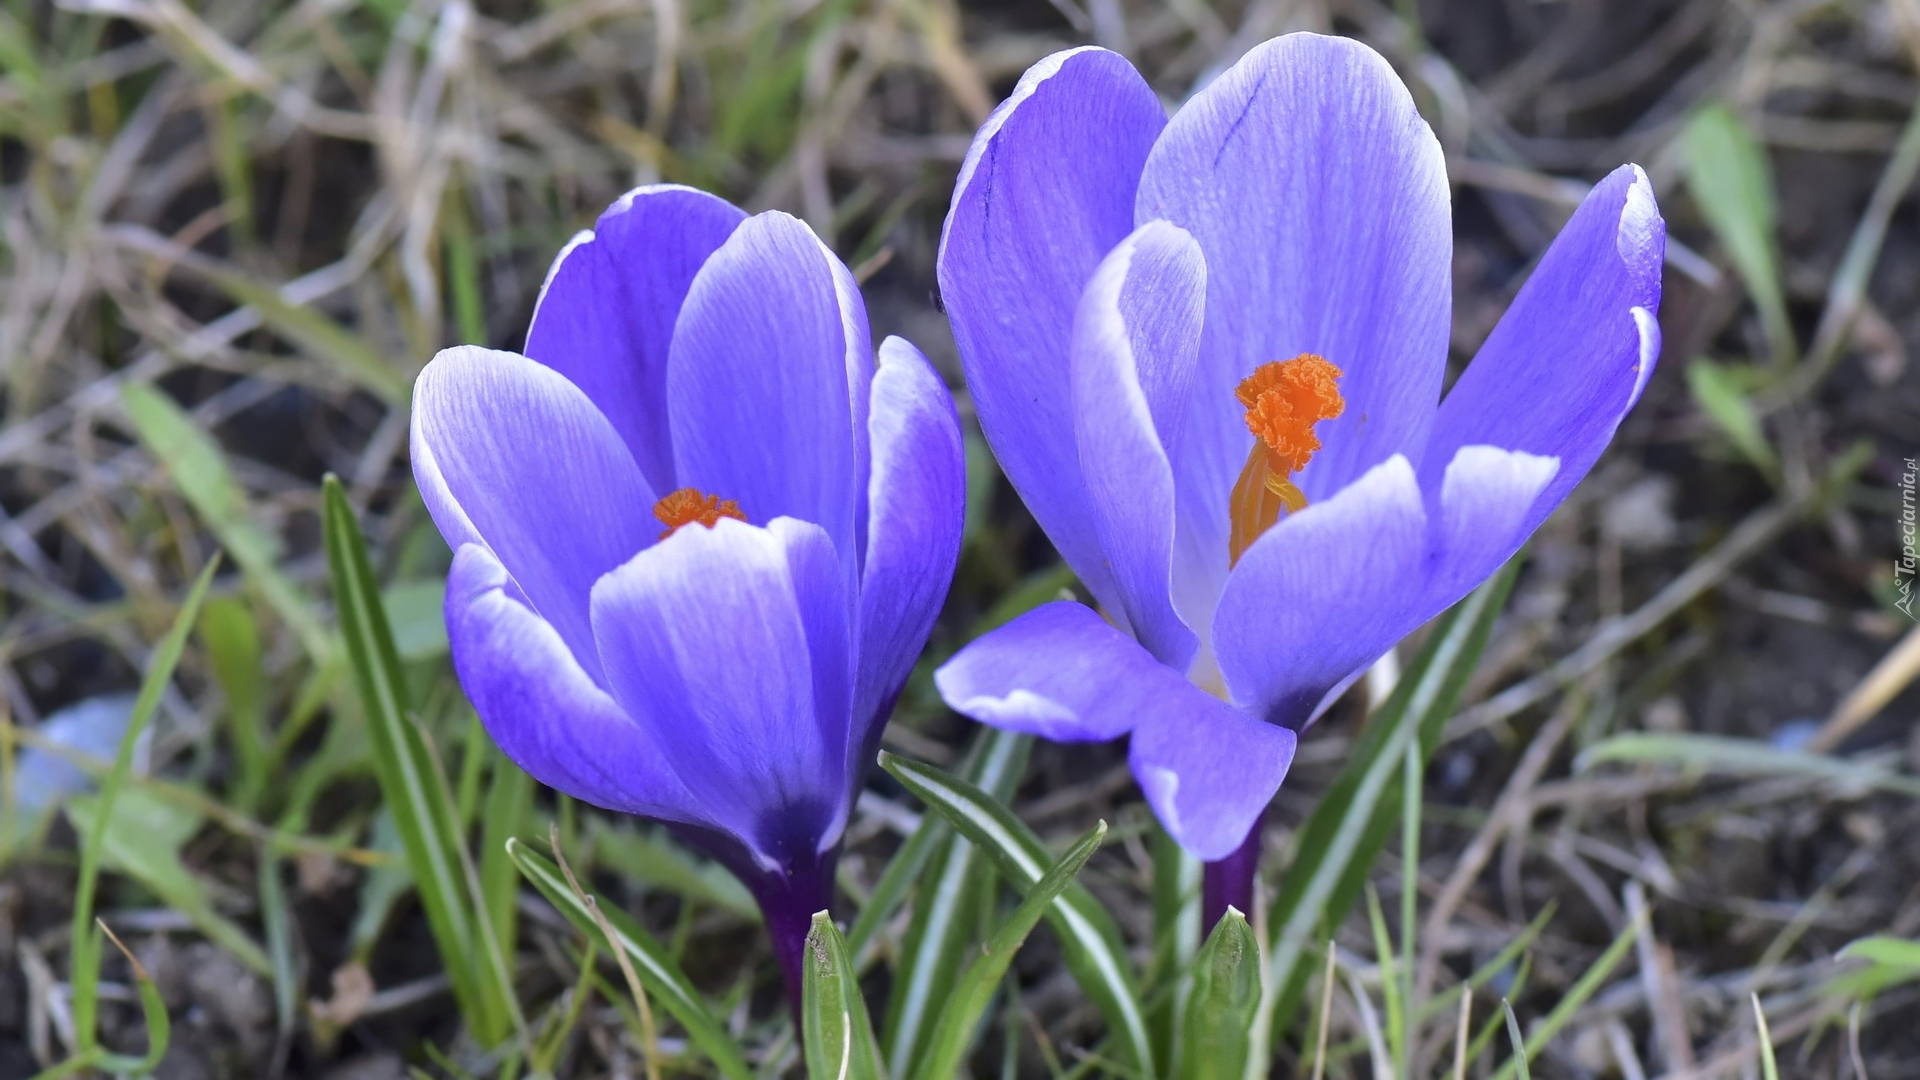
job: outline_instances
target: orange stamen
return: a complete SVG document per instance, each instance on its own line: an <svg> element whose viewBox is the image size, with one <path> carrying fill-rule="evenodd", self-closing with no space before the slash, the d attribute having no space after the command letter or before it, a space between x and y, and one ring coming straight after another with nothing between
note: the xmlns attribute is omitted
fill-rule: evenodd
<svg viewBox="0 0 1920 1080"><path fill-rule="evenodd" d="M1230 497L1230 562L1234 564L1259 536L1277 522L1282 507L1290 513L1304 509L1308 501L1290 476L1304 468L1322 446L1312 427L1319 421L1335 418L1344 411L1344 401L1335 384L1342 371L1319 355L1304 353L1289 360L1264 363L1238 385L1235 398L1246 408L1245 421L1256 440Z"/></svg>
<svg viewBox="0 0 1920 1080"><path fill-rule="evenodd" d="M659 537L663 541L684 526L696 523L712 529L722 517L745 521L745 517L735 500L721 500L717 495L707 495L694 488L688 487L675 490L656 502L652 512L667 528Z"/></svg>

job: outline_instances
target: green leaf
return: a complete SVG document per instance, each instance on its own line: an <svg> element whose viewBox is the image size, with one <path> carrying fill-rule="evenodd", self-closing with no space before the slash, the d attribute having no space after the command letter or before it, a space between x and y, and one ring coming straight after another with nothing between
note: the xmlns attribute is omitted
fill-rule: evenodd
<svg viewBox="0 0 1920 1080"><path fill-rule="evenodd" d="M1173 1075L1182 1078L1238 1078L1245 1074L1252 1030L1262 993L1259 945L1244 915L1230 906L1196 955L1194 966L1194 984L1184 1015L1180 1065Z"/></svg>
<svg viewBox="0 0 1920 1080"><path fill-rule="evenodd" d="M266 733L268 688L257 624L247 603L239 597L213 597L205 604L198 629L217 680L227 701L228 725L240 778L230 798L238 809L250 813L267 784L268 756Z"/></svg>
<svg viewBox="0 0 1920 1080"><path fill-rule="evenodd" d="M1777 457L1762 428L1748 396L1747 387L1752 381L1734 366L1717 364L1702 358L1695 358L1686 368L1689 386L1697 404L1749 463L1771 476L1777 469Z"/></svg>
<svg viewBox="0 0 1920 1080"><path fill-rule="evenodd" d="M1764 1080L1779 1080L1779 1075L1773 1042L1767 1021L1758 994L1750 993L1751 1006L1753 1011L1761 1053Z"/></svg>
<svg viewBox="0 0 1920 1080"><path fill-rule="evenodd" d="M207 565L193 585L171 627L156 648L116 754L115 760L91 805L96 809L87 829L79 830L84 838L70 931L71 1016L79 1044L76 1059L86 1059L97 1045L96 1016L100 935L94 930L93 915L99 872L107 853L109 825L139 739L153 715L177 665L219 562L218 556Z"/></svg>
<svg viewBox="0 0 1920 1080"><path fill-rule="evenodd" d="M108 1072L120 1075L149 1076L158 1068L170 1044L170 1018L162 995L153 978L104 922L98 922L99 928L120 950L134 974L143 1014L147 1037L147 1052L139 1058L110 1053L100 1055L99 1065Z"/></svg>
<svg viewBox="0 0 1920 1080"><path fill-rule="evenodd" d="M959 1075L962 1063L976 1030L996 990L1026 938L1100 846L1107 832L1104 820L1082 837L1034 884L1004 923L995 931L942 1006L923 1064L914 1074L922 1080L950 1080Z"/></svg>
<svg viewBox="0 0 1920 1080"><path fill-rule="evenodd" d="M102 867L138 880L167 906L185 916L209 938L255 972L271 976L271 966L262 948L234 923L219 914L203 881L186 867L180 857L180 849L199 831L205 820L199 813L162 799L144 788L132 787L121 792L111 807L110 818L102 829L99 814L102 795L70 798L64 810L79 835L98 835L103 845L101 852Z"/></svg>
<svg viewBox="0 0 1920 1080"><path fill-rule="evenodd" d="M129 382L122 386L122 404L144 447L165 469L183 495L280 618L297 633L310 657L319 663L330 653L332 645L309 598L282 573L277 563L282 553L280 541L252 520L246 494L233 475L218 444L166 395L146 384Z"/></svg>
<svg viewBox="0 0 1920 1080"><path fill-rule="evenodd" d="M1885 936L1875 936L1853 941L1838 953L1838 959L1858 959L1885 966L1908 968L1920 973L1920 942Z"/></svg>
<svg viewBox="0 0 1920 1080"><path fill-rule="evenodd" d="M1502 1002L1505 1024L1509 1038L1514 1050L1514 1057L1508 1062L1508 1071L1517 1071L1519 1080L1530 1080L1529 1060L1531 1055L1527 1052L1526 1041L1523 1037L1515 1014L1508 999L1503 998Z"/></svg>
<svg viewBox="0 0 1920 1080"><path fill-rule="evenodd" d="M1777 363L1790 363L1797 349L1780 282L1776 244L1776 204L1767 156L1739 116L1724 105L1714 104L1702 109L1691 118L1684 135L1690 189L1700 213L1720 240L1758 308Z"/></svg>
<svg viewBox="0 0 1920 1080"><path fill-rule="evenodd" d="M731 1080L754 1080L754 1075L724 1027L711 1012L701 995L678 969L663 947L624 912L603 904L598 908L617 938L606 945L625 950L632 962L636 973L652 1001L661 1005L685 1028L691 1041L709 1056L721 1074ZM592 941L604 941L596 919L568 884L558 867L517 839L507 842L508 854L523 876L561 913Z"/></svg>
<svg viewBox="0 0 1920 1080"><path fill-rule="evenodd" d="M850 947L860 959L859 944L898 903L907 886L916 882L912 917L895 963L882 1043L890 1072L897 1076L908 1076L923 1051L942 1003L949 1000L967 944L977 927L981 898L994 896L994 869L974 846L961 839L943 816L929 813L890 867L855 925ZM1023 776L1032 738L983 727L962 769L969 780L997 799L1007 799Z"/></svg>
<svg viewBox="0 0 1920 1080"><path fill-rule="evenodd" d="M1508 1080L1517 1073L1519 1080L1527 1080L1529 1061L1538 1056L1544 1049L1603 985L1634 945L1645 926L1646 918L1644 913L1626 926L1596 961L1556 1002L1554 1007L1524 1043L1524 1050L1520 1052L1495 1074L1495 1080ZM1518 1031L1509 1011L1510 1032L1517 1037Z"/></svg>
<svg viewBox="0 0 1920 1080"><path fill-rule="evenodd" d="M1628 733L1605 738L1580 754L1575 763L1575 771L1584 771L1605 762L1641 762L1667 764L1713 772L1750 776L1789 776L1820 780L1842 789L1862 791L1877 790L1920 798L1920 780L1881 763L1850 760L1803 750L1786 750L1755 740L1734 737L1694 734Z"/></svg>
<svg viewBox="0 0 1920 1080"><path fill-rule="evenodd" d="M449 650L444 611L445 580L437 578L430 580L398 582L382 591L382 603L393 631L396 649L401 659L411 662L438 658L447 655Z"/></svg>
<svg viewBox="0 0 1920 1080"><path fill-rule="evenodd" d="M237 303L253 308L267 328L310 356L350 377L391 406L404 407L410 398L411 380L373 347L327 315L315 309L286 300L276 286L258 280L246 273L203 259L181 261L177 266L206 278Z"/></svg>
<svg viewBox="0 0 1920 1080"><path fill-rule="evenodd" d="M847 944L826 911L815 913L807 938L801 1011L808 1080L883 1080L884 1072Z"/></svg>
<svg viewBox="0 0 1920 1080"><path fill-rule="evenodd" d="M330 475L324 483L324 530L342 636L371 737L375 770L387 808L391 811L413 874L427 921L460 1009L478 1040L491 1049L521 1026L509 974L491 927L481 915L458 816L444 776L422 732L411 719L408 687L362 536L341 484Z"/></svg>
<svg viewBox="0 0 1920 1080"><path fill-rule="evenodd" d="M1125 1064L1142 1076L1154 1076L1152 1041L1124 949L1111 916L1084 887L1074 883L1048 907L1047 918L1062 941L1064 957L1077 982L1105 1017ZM939 769L883 752L879 764L926 804L953 823L958 830L993 859L1000 873L1023 892L1039 881L1052 861L1038 837L1006 808L970 784Z"/></svg>
<svg viewBox="0 0 1920 1080"><path fill-rule="evenodd" d="M1410 743L1418 747L1421 767L1430 760L1462 690L1475 668L1518 570L1518 557L1444 616L1387 701L1368 721L1348 761L1301 830L1295 860L1283 875L1273 907L1269 984L1276 990L1276 1005L1256 1029L1255 1055L1263 1053L1267 1034L1283 1025L1298 1005L1313 967L1307 956L1328 936L1324 928L1339 926L1357 901L1372 865L1399 822L1404 756Z"/></svg>
<svg viewBox="0 0 1920 1080"><path fill-rule="evenodd" d="M744 921L758 923L763 917L750 892L720 864L697 859L653 829L626 821L597 816L584 820L596 865L634 884L661 890L700 904L721 909Z"/></svg>

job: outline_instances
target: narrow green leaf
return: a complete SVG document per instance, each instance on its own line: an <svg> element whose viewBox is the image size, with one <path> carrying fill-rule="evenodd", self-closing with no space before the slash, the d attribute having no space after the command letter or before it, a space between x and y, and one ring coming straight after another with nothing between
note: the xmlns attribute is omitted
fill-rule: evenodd
<svg viewBox="0 0 1920 1080"><path fill-rule="evenodd" d="M885 1076L851 956L846 942L826 911L814 913L806 945L802 1009L803 1040L808 1080L882 1080Z"/></svg>
<svg viewBox="0 0 1920 1080"><path fill-rule="evenodd" d="M689 901L721 909L744 921L760 923L762 915L750 892L720 864L695 858L654 828L636 824L630 819L616 821L604 816L586 818L587 843L595 854L595 865L632 883L673 894Z"/></svg>
<svg viewBox="0 0 1920 1080"><path fill-rule="evenodd" d="M445 579L398 582L382 591L382 602L394 634L396 650L402 659L408 662L433 659L447 655L448 649L444 611Z"/></svg>
<svg viewBox="0 0 1920 1080"><path fill-rule="evenodd" d="M1698 209L1727 251L1759 311L1776 361L1789 363L1797 351L1780 281L1776 243L1776 204L1767 156L1739 116L1724 105L1712 104L1694 114L1684 134L1690 188Z"/></svg>
<svg viewBox="0 0 1920 1080"><path fill-rule="evenodd" d="M963 1060L978 1026L996 990L1026 938L1103 842L1107 829L1104 820L1082 837L1034 884L1004 923L992 934L978 956L956 984L952 995L944 1003L923 1064L914 1074L920 1080L952 1080L959 1076Z"/></svg>
<svg viewBox="0 0 1920 1080"><path fill-rule="evenodd" d="M255 309L266 327L312 357L354 379L389 405L404 407L411 396L410 379L368 343L329 316L313 308L290 302L283 297L278 288L240 271L206 260L189 260L177 265L207 279L238 303Z"/></svg>
<svg viewBox="0 0 1920 1080"><path fill-rule="evenodd" d="M617 907L601 905L599 909L618 939L606 945L626 951L651 1000L662 1006L685 1028L691 1041L708 1055L722 1075L732 1080L754 1080L754 1074L721 1022L716 1019L700 994L679 970L666 951L654 938ZM593 914L579 900L556 865L517 839L507 841L508 854L521 873L549 902L592 941L605 941Z"/></svg>
<svg viewBox="0 0 1920 1080"><path fill-rule="evenodd" d="M1912 968L1920 971L1920 941L1913 941L1886 936L1875 936L1854 941L1843 948L1838 955L1838 959L1859 959L1886 966Z"/></svg>
<svg viewBox="0 0 1920 1080"><path fill-rule="evenodd" d="M1595 962L1556 1003L1554 1007L1525 1043L1525 1049L1495 1074L1494 1080L1507 1080L1518 1072L1518 1080L1527 1080L1527 1063L1541 1052L1603 985L1634 945L1645 926L1644 914L1627 925Z"/></svg>
<svg viewBox="0 0 1920 1080"><path fill-rule="evenodd" d="M387 808L391 809L429 926L462 1013L484 1046L494 1047L512 1033L518 1006L492 931L480 916L466 876L464 839L450 790L423 734L410 717L409 691L362 536L341 484L331 475L325 481L324 531L341 631L371 737L375 770Z"/></svg>
<svg viewBox="0 0 1920 1080"><path fill-rule="evenodd" d="M1771 1033L1757 992L1749 994L1755 1021L1760 1048L1764 1080L1780 1080Z"/></svg>
<svg viewBox="0 0 1920 1080"><path fill-rule="evenodd" d="M223 450L172 399L149 385L130 382L122 385L122 404L144 447L169 474L182 494L279 617L296 632L310 657L320 663L331 650L331 643L309 598L283 574L277 563L282 552L279 540L252 520L246 494L228 467Z"/></svg>
<svg viewBox="0 0 1920 1080"><path fill-rule="evenodd" d="M1157 822L1151 828L1149 846L1153 864L1153 906L1154 950L1145 987L1151 1031L1163 1075L1181 1076L1174 1068L1183 1054L1181 1018L1192 990L1195 957L1202 946L1201 908L1201 861L1181 847Z"/></svg>
<svg viewBox="0 0 1920 1080"><path fill-rule="evenodd" d="M531 776L509 761L499 749L489 744L486 751L491 763L491 781L485 799L481 823L482 848L478 869L482 907L502 956L513 957L517 941L519 875L506 851L506 844L531 817L534 783Z"/></svg>
<svg viewBox="0 0 1920 1080"><path fill-rule="evenodd" d="M1244 915L1230 906L1195 957L1193 987L1184 1015L1180 1065L1172 1075L1179 1078L1240 1077L1245 1073L1250 1047L1250 1039L1261 996L1260 954L1257 940Z"/></svg>
<svg viewBox="0 0 1920 1080"><path fill-rule="evenodd" d="M1508 1071L1517 1071L1519 1080L1530 1080L1529 1061L1530 1057L1515 1014L1508 999L1502 998L1502 1007L1507 1031L1515 1054L1508 1064Z"/></svg>
<svg viewBox="0 0 1920 1080"><path fill-rule="evenodd" d="M891 860L846 936L849 948L863 968L869 961L868 953L879 931L904 900L935 851L953 833L950 825L940 815L929 815ZM969 753L965 775L978 786L1004 800L1023 777L1032 742L1031 737L982 727Z"/></svg>
<svg viewBox="0 0 1920 1080"><path fill-rule="evenodd" d="M1686 368L1688 383L1696 403L1748 462L1765 473L1772 474L1777 470L1777 457L1762 428L1748 397L1747 386L1751 381L1730 365L1717 364L1703 358L1695 358Z"/></svg>
<svg viewBox="0 0 1920 1080"><path fill-rule="evenodd" d="M203 815L162 799L144 788L134 787L124 789L113 803L110 820L102 830L99 818L104 795L71 798L63 809L79 834L100 837L102 867L129 876L149 889L166 905L188 918L202 933L260 975L271 975L272 968L263 949L235 923L218 913L206 884L183 864L179 851L204 825Z"/></svg>
<svg viewBox="0 0 1920 1080"><path fill-rule="evenodd" d="M182 656L188 638L219 562L218 557L210 561L194 584L170 628L156 648L113 763L94 800L95 814L84 836L70 932L70 959L71 1011L78 1048L76 1058L87 1058L97 1044L96 1016L101 938L94 930L94 905L100 868L106 856L108 828L120 790L131 768L134 750Z"/></svg>
<svg viewBox="0 0 1920 1080"><path fill-rule="evenodd" d="M922 1053L940 1009L951 996L968 942L976 931L983 898L994 896L994 869L981 852L958 836L943 815L927 814L899 858L912 869L910 878L893 879L892 866L855 927L855 942L863 929L878 924L868 920L869 911L897 901L897 893L881 894L917 880L912 917L895 964L882 1041L886 1061L892 1075L908 1076ZM996 799L1009 798L1024 772L1032 738L983 727L962 768L970 780ZM928 856L914 850L924 836Z"/></svg>
<svg viewBox="0 0 1920 1080"><path fill-rule="evenodd" d="M217 682L226 698L228 729L240 778L229 798L241 812L252 812L267 783L268 753L266 735L268 689L257 623L246 601L238 597L210 597L203 610L198 629Z"/></svg>
<svg viewBox="0 0 1920 1080"><path fill-rule="evenodd" d="M1920 779L1874 762L1858 762L1803 750L1784 750L1756 740L1725 736L1690 734L1630 733L1607 738L1586 749L1576 760L1575 769L1580 772L1605 762L1642 762L1666 764L1718 773L1752 776L1794 776L1823 781L1841 788L1882 791L1920 798Z"/></svg>
<svg viewBox="0 0 1920 1080"><path fill-rule="evenodd" d="M1379 966L1383 1002L1387 1014L1385 1026L1389 1055L1396 1072L1405 1066L1405 1044L1401 1041L1406 1029L1405 1003L1401 996L1402 983L1398 971L1398 960L1376 889L1369 883L1365 890L1368 916Z"/></svg>
<svg viewBox="0 0 1920 1080"><path fill-rule="evenodd" d="M139 1058L114 1054L101 1054L100 1065L109 1072L121 1075L148 1076L158 1068L169 1047L171 1031L170 1018L162 995L154 979L104 922L96 920L99 930L108 937L121 952L134 973L147 1036L147 1052Z"/></svg>
<svg viewBox="0 0 1920 1080"><path fill-rule="evenodd" d="M1269 1033L1285 1023L1299 1003L1313 966L1306 958L1326 936L1324 928L1338 926L1357 902L1371 867L1398 823L1403 788L1398 784L1408 744L1417 745L1422 768L1437 748L1446 722L1473 671L1517 573L1519 557L1443 616L1383 707L1370 717L1351 756L1300 832L1296 858L1283 875L1273 907L1269 985L1275 989L1276 1005L1256 1029L1255 1052L1261 1054Z"/></svg>
<svg viewBox="0 0 1920 1080"><path fill-rule="evenodd" d="M1111 916L1084 887L1074 883L1048 907L1047 917L1062 941L1066 961L1080 986L1104 1015L1126 1065L1144 1076L1155 1076L1152 1042L1124 949ZM1038 837L1006 808L970 784L939 769L883 752L879 764L932 809L944 816L994 861L1002 876L1023 892L1034 887L1052 861Z"/></svg>

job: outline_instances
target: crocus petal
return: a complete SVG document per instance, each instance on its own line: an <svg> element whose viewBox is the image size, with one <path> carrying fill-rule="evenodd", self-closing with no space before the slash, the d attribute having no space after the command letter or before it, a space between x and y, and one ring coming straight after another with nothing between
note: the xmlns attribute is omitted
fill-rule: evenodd
<svg viewBox="0 0 1920 1080"><path fill-rule="evenodd" d="M787 215L772 211L744 221L701 269L690 288L672 342L667 381L677 482L736 502L752 523L787 515L823 526L850 568L859 550L856 524L865 486L849 372L859 369L857 391L864 411L872 359L858 294L839 279L844 270L804 224Z"/></svg>
<svg viewBox="0 0 1920 1080"><path fill-rule="evenodd" d="M1523 532L1530 533L1587 473L1649 378L1661 344L1656 321L1665 233L1647 178L1637 166L1623 166L1597 185L1560 233L1477 355L1442 402L1422 468L1429 487L1463 445L1486 444L1559 459L1559 471L1530 515Z"/></svg>
<svg viewBox="0 0 1920 1080"><path fill-rule="evenodd" d="M451 545L483 542L511 575L540 616L550 622L590 677L600 682L600 665L589 622L589 594L596 580L654 540L660 530L648 513L655 498L616 431L581 391L559 373L519 355L466 346L442 351L421 373L416 384L412 422L412 449L416 478L431 515Z"/></svg>
<svg viewBox="0 0 1920 1080"><path fill-rule="evenodd" d="M1175 610L1170 589L1175 528L1175 487L1167 447L1176 439L1200 336L1206 277L1204 259L1190 235L1167 222L1149 222L1124 240L1103 260L1084 293L1074 322L1071 356L1074 420L1093 522L1111 576L1094 595L1159 661L1184 672L1195 650L1198 639Z"/></svg>
<svg viewBox="0 0 1920 1080"><path fill-rule="evenodd" d="M1199 579L1181 591L1215 597L1228 569L1228 495L1252 445L1233 388L1261 363L1317 353L1341 368L1345 412L1315 429L1324 447L1297 479L1309 499L1324 499L1394 453L1419 454L1444 376L1450 317L1451 220L1442 151L1400 80L1380 55L1353 40L1294 33L1257 46L1180 110L1155 147L1140 182L1136 221L1164 218L1191 231L1205 252L1208 270L1205 329L1182 446L1173 463L1182 493L1183 558L1175 573Z"/></svg>
<svg viewBox="0 0 1920 1080"><path fill-rule="evenodd" d="M1297 740L1295 731L1255 719L1196 689L1189 688L1195 698L1186 714L1157 711L1143 715L1132 734L1129 753L1131 767L1150 805L1173 839L1202 860L1221 860L1239 847L1281 784L1294 757Z"/></svg>
<svg viewBox="0 0 1920 1080"><path fill-rule="evenodd" d="M873 465L869 482L870 513L860 599L858 688L853 715L857 726L882 720L876 713L898 692L923 646L946 595L961 545L965 496L965 461L959 423L952 399L936 371L912 344L891 336L881 344L869 418Z"/></svg>
<svg viewBox="0 0 1920 1080"><path fill-rule="evenodd" d="M936 686L949 707L982 723L1065 742L1104 741L1127 733L1144 716L1160 711L1183 717L1200 709L1203 701L1226 707L1156 660L1134 640L1102 620L1091 608L1069 600L1046 604L974 640L934 673Z"/></svg>
<svg viewBox="0 0 1920 1080"><path fill-rule="evenodd" d="M1328 690L1374 660L1416 624L1409 622L1428 601L1428 585L1421 575L1426 563L1428 518L1411 464L1397 454L1331 498L1286 517L1248 548L1227 583L1215 617L1213 639L1223 677L1235 703L1272 722L1299 729L1313 718Z"/></svg>
<svg viewBox="0 0 1920 1080"><path fill-rule="evenodd" d="M697 271L747 215L717 196L679 185L650 185L630 191L602 214L592 231L583 231L557 256L544 283L527 338L527 355L558 371L583 390L622 436L651 487L662 493L676 488L666 407L666 374L670 340L683 300Z"/></svg>
<svg viewBox="0 0 1920 1080"><path fill-rule="evenodd" d="M941 242L938 280L983 429L1006 474L1052 542L1085 582L1103 587L1107 576L1091 521L1077 454L1067 358L1076 302L1102 257L1133 230L1134 189L1150 148L1165 124L1165 112L1152 91L1123 57L1099 48L1054 53L1033 66L977 134L962 167Z"/></svg>
<svg viewBox="0 0 1920 1080"><path fill-rule="evenodd" d="M709 819L749 844L770 870L837 841L848 798L844 774L848 682L846 609L839 562L823 529L793 520L764 529L723 518L714 528L685 527L602 578L592 593L593 626L614 697L648 735L687 788L702 797Z"/></svg>
<svg viewBox="0 0 1920 1080"><path fill-rule="evenodd" d="M1448 464L1439 488L1438 511L1433 517L1435 526L1426 578L1435 597L1418 620L1424 621L1471 591L1516 552L1537 524L1533 512L1543 492L1552 484L1561 467L1557 459L1481 445L1462 447Z"/></svg>
<svg viewBox="0 0 1920 1080"><path fill-rule="evenodd" d="M462 544L454 557L446 598L446 617L456 674L489 733L507 756L543 784L603 808L675 821L702 823L703 811L646 736L606 691L596 685L554 628L517 597L518 590L496 557L481 544Z"/></svg>

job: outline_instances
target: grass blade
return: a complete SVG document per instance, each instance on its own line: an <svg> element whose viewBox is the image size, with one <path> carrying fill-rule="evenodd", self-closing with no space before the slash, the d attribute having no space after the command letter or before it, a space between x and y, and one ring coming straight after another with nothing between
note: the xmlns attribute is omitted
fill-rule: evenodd
<svg viewBox="0 0 1920 1080"><path fill-rule="evenodd" d="M914 1074L922 1080L951 1080L957 1076L978 1026L996 990L1026 938L1103 842L1107 829L1103 820L1071 847L1028 892L1003 925L993 933L974 962L966 971L943 1007L923 1065Z"/></svg>
<svg viewBox="0 0 1920 1080"><path fill-rule="evenodd" d="M1644 912L1621 931L1600 957L1555 1004L1552 1010L1526 1042L1524 1051L1495 1074L1494 1080L1509 1080L1518 1072L1518 1080L1527 1080L1527 1062L1538 1055L1598 990L1634 945L1645 926L1646 917Z"/></svg>
<svg viewBox="0 0 1920 1080"><path fill-rule="evenodd" d="M868 958L864 955L887 919L891 918L942 841L952 835L952 828L942 816L934 815L923 818L921 825L894 856L846 935L850 951L863 966ZM969 779L983 789L1005 800L1024 774L1032 742L1030 737L983 727L965 772Z"/></svg>
<svg viewBox="0 0 1920 1080"><path fill-rule="evenodd" d="M447 782L422 732L411 719L407 684L361 532L337 477L325 479L325 534L335 600L348 659L367 719L378 782L400 836L428 923L463 1015L481 1044L492 1048L510 1035L517 1022L517 1004L492 929L478 911L477 897L469 895L464 836Z"/></svg>
<svg viewBox="0 0 1920 1080"><path fill-rule="evenodd" d="M170 398L150 385L128 382L121 387L122 405L145 449L159 462L229 555L283 621L296 632L310 658L320 664L330 653L333 645L309 599L280 569L281 542L251 519L247 495L227 464L222 448Z"/></svg>
<svg viewBox="0 0 1920 1080"><path fill-rule="evenodd" d="M814 913L806 944L806 964L803 976L802 1018L804 1049L808 1080L882 1080L885 1076L848 945L826 911Z"/></svg>
<svg viewBox="0 0 1920 1080"><path fill-rule="evenodd" d="M138 1058L112 1054L102 1055L100 1066L112 1073L144 1076L151 1074L158 1068L170 1044L170 1018L159 988L152 977L103 920L96 920L97 927L121 952L133 972L141 1004L147 1037L147 1052Z"/></svg>
<svg viewBox="0 0 1920 1080"><path fill-rule="evenodd" d="M1754 739L1698 734L1629 733L1609 737L1587 748L1575 761L1575 771L1585 771L1597 764L1609 762L1660 763L1711 772L1758 777L1804 777L1859 791L1876 790L1920 798L1920 779L1904 775L1883 764L1850 760L1800 749L1785 750Z"/></svg>
<svg viewBox="0 0 1920 1080"><path fill-rule="evenodd" d="M1515 1014L1509 1001L1503 998L1502 1002L1505 1024L1515 1054L1508 1064L1507 1071L1517 1071L1518 1080L1530 1080L1529 1053Z"/></svg>
<svg viewBox="0 0 1920 1080"><path fill-rule="evenodd" d="M1256 1018L1261 995L1259 945L1244 915L1230 906L1195 958L1193 988L1185 1010L1180 1052L1181 1064L1172 1074L1177 1077L1239 1077L1246 1071L1252 1025Z"/></svg>
<svg viewBox="0 0 1920 1080"><path fill-rule="evenodd" d="M607 942L608 947L625 950L646 992L685 1028L691 1041L707 1054L721 1074L731 1080L754 1080L754 1075L726 1030L659 943L621 910L603 905L598 908L616 938ZM507 842L507 854L523 876L591 941L604 937L595 918L571 888L556 864L531 850L519 839Z"/></svg>
<svg viewBox="0 0 1920 1080"><path fill-rule="evenodd" d="M1764 1080L1779 1080L1779 1076L1773 1043L1768 1024L1757 993L1750 993L1750 999L1756 1025Z"/></svg>
<svg viewBox="0 0 1920 1080"><path fill-rule="evenodd" d="M1769 164L1763 150L1739 116L1724 105L1713 104L1697 112L1688 124L1684 138L1690 188L1697 207L1724 247L1758 308L1776 363L1790 363L1797 350L1780 280L1775 234L1777 212Z"/></svg>
<svg viewBox="0 0 1920 1080"><path fill-rule="evenodd" d="M887 1064L894 1075L907 1076L923 1052L942 1003L950 998L970 936L975 932L982 898L994 896L993 868L973 845L963 842L943 815L928 813L899 859L903 867L890 866L882 882L883 889L902 891L914 880L923 883L915 892L913 915L895 968L882 1039ZM1032 739L1028 737L984 728L964 770L970 780L996 799L1009 798L1024 771ZM855 923L855 943L863 930L878 929L875 913L881 890ZM912 849L925 836L925 853ZM896 868L912 876L894 878ZM855 957L860 958L857 944L849 943Z"/></svg>
<svg viewBox="0 0 1920 1080"><path fill-rule="evenodd" d="M178 664L220 559L211 560L190 590L172 625L155 650L111 770L101 782L94 804L94 818L85 833L70 933L70 975L73 1023L81 1058L88 1056L97 1044L96 1018L101 938L94 931L94 906L100 868L107 849L107 831L119 791L131 767L135 746L158 707L160 698Z"/></svg>
<svg viewBox="0 0 1920 1080"><path fill-rule="evenodd" d="M1047 917L1061 938L1066 961L1075 978L1106 1019L1125 1064L1147 1078L1155 1075L1152 1041L1124 949L1111 916L1085 888L1074 883L1048 907ZM931 808L943 816L993 860L1000 873L1024 893L1040 880L1052 861L1040 839L1008 810L974 786L937 768L882 752L879 764Z"/></svg>

